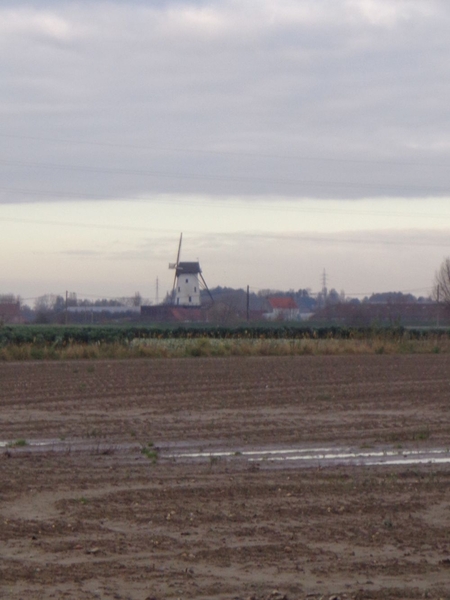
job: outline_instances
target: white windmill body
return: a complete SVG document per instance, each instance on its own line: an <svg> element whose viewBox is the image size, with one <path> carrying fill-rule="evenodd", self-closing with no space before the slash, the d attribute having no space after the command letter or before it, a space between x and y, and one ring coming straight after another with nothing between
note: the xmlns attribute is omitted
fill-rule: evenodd
<svg viewBox="0 0 450 600"><path fill-rule="evenodd" d="M176 278L174 300L174 304L180 306L201 306L200 295L199 276L201 272L200 266L198 262L178 262L176 269Z"/></svg>
<svg viewBox="0 0 450 600"><path fill-rule="evenodd" d="M175 269L175 273L172 294L172 303L177 306L186 307L197 307L201 306L200 283L202 283L204 288L206 289L212 300L213 300L202 274L199 262L180 262L180 256L182 240L182 235L181 233L176 262L168 264L170 269Z"/></svg>

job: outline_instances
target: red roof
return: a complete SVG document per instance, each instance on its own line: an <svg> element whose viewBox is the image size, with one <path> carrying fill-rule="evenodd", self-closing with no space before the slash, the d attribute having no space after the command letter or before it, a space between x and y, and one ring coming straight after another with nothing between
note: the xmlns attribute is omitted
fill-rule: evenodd
<svg viewBox="0 0 450 600"><path fill-rule="evenodd" d="M293 310L298 309L296 302L290 297L273 297L268 299L270 305L273 309L286 310Z"/></svg>

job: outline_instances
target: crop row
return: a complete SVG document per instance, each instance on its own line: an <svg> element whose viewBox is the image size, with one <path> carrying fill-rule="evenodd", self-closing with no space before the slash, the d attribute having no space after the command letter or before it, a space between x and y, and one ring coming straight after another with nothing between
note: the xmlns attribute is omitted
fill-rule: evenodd
<svg viewBox="0 0 450 600"><path fill-rule="evenodd" d="M402 328L354 328L334 327L312 328L289 326L267 327L238 327L234 328L218 327L197 327L160 328L145 326L124 327L112 326L62 326L30 325L15 325L0 327L0 347L26 344L64 346L75 344L127 344L137 339L196 339L200 338L219 339L363 339L382 339L386 340L411 339L427 339L431 337L447 336L448 332L439 330L406 330Z"/></svg>

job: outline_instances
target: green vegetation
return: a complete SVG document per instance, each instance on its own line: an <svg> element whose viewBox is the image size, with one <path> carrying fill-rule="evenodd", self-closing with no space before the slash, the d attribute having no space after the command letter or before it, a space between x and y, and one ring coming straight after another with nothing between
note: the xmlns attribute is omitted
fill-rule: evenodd
<svg viewBox="0 0 450 600"><path fill-rule="evenodd" d="M328 354L388 354L411 353L450 353L450 332L443 329L424 329L408 330L401 327L383 328L379 327L361 328L337 327L324 327L314 328L297 325L268 324L264 326L251 326L230 328L201 325L181 327L131 326L62 326L30 325L0 326L0 360L18 361L25 360L156 358L219 356L309 355ZM87 372L94 373L94 367L90 366Z"/></svg>
<svg viewBox="0 0 450 600"><path fill-rule="evenodd" d="M431 432L428 426L426 426L415 432L413 434L412 438L413 440L424 441L429 439L431 435Z"/></svg>
<svg viewBox="0 0 450 600"><path fill-rule="evenodd" d="M157 449L153 449L153 443L151 443L147 446L143 446L141 449L141 453L143 454L154 463L156 463L159 457Z"/></svg>
<svg viewBox="0 0 450 600"><path fill-rule="evenodd" d="M28 443L25 439L21 438L7 444L8 447L24 447L28 445Z"/></svg>

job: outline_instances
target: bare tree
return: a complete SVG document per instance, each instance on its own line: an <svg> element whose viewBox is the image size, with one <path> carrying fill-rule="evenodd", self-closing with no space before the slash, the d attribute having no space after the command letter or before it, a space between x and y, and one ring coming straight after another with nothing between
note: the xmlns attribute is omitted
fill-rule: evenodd
<svg viewBox="0 0 450 600"><path fill-rule="evenodd" d="M138 307L142 305L142 297L139 291L136 291L132 299L132 304L134 307Z"/></svg>
<svg viewBox="0 0 450 600"><path fill-rule="evenodd" d="M0 294L0 303L6 303L10 304L11 303L15 303L19 301L19 298L12 294Z"/></svg>
<svg viewBox="0 0 450 600"><path fill-rule="evenodd" d="M450 309L450 257L446 257L443 261L439 269L435 275L435 279L433 291L433 299L443 304L445 307Z"/></svg>
<svg viewBox="0 0 450 600"><path fill-rule="evenodd" d="M239 322L239 310L236 305L236 304L232 298L227 298L229 299L216 302L212 305L208 312L209 318L211 322L221 326L230 326Z"/></svg>
<svg viewBox="0 0 450 600"><path fill-rule="evenodd" d="M54 321L55 317L63 312L65 307L65 300L62 295L47 294L36 298L34 305L35 317L35 323L48 323Z"/></svg>

